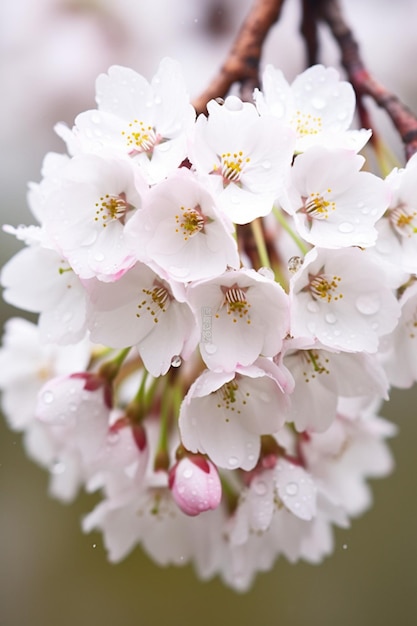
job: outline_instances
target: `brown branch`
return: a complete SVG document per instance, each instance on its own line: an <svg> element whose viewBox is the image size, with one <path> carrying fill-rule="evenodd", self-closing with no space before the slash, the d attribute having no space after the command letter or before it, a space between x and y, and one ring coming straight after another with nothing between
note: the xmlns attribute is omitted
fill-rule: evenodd
<svg viewBox="0 0 417 626"><path fill-rule="evenodd" d="M407 160L417 151L417 118L400 100L396 95L390 92L370 75L363 62L360 54L359 47L353 35L344 18L340 4L338 0L317 0L319 14L322 20L328 24L333 35L339 46L342 56L342 63L346 70L349 78L359 98L368 95L382 108L387 112L403 141Z"/></svg>
<svg viewBox="0 0 417 626"><path fill-rule="evenodd" d="M302 0L302 18L300 27L300 31L303 37L305 43L307 56L307 67L317 64L319 44L318 46L317 20L317 9L315 0Z"/></svg>
<svg viewBox="0 0 417 626"><path fill-rule="evenodd" d="M219 73L212 81L209 86L193 103L197 113L206 113L206 103L212 99L225 97L233 83L242 82L242 95L244 99L250 99L253 89L259 85L259 67L263 44L272 26L278 19L284 0L255 0L252 8L246 18L236 38L228 56Z"/></svg>

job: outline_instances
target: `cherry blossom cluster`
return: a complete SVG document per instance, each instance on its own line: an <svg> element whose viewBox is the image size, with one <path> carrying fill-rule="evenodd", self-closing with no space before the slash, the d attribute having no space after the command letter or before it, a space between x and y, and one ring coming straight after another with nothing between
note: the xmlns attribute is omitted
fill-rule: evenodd
<svg viewBox="0 0 417 626"><path fill-rule="evenodd" d="M394 465L385 441L396 429L377 414L391 387L410 387L417 378L417 157L383 179L368 171L360 154L372 131L350 129L355 110L354 90L333 68L310 67L289 84L280 70L268 65L251 104L234 95L207 103L207 115L195 115L179 65L166 57L151 82L131 69L114 65L96 83L97 108L78 114L72 130L60 123L55 129L67 145L67 154L46 154L40 184L30 184L28 201L37 225L3 228L26 245L1 270L5 301L40 316L37 324L15 317L7 322L0 357L0 383L4 412L12 429L23 431L27 454L50 472L50 493L57 498L70 502L81 488L102 493L102 501L83 520L84 531L101 530L110 561L121 561L138 543L159 565L192 563L203 580L218 575L235 590L247 590L257 572L268 570L281 553L291 561L319 562L334 549L333 526L345 527L372 504L366 479L386 475Z"/></svg>

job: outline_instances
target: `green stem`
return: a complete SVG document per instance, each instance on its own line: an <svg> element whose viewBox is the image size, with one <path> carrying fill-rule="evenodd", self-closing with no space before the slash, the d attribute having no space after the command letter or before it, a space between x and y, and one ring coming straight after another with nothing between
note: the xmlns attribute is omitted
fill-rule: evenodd
<svg viewBox="0 0 417 626"><path fill-rule="evenodd" d="M260 261L262 266L266 267L271 268L271 266L263 234L261 218L257 218L251 222L251 227L253 235L255 240Z"/></svg>
<svg viewBox="0 0 417 626"><path fill-rule="evenodd" d="M307 254L308 248L304 243L293 230L289 225L280 209L274 206L273 209L273 213L277 220L283 228L290 236L299 248L303 255Z"/></svg>

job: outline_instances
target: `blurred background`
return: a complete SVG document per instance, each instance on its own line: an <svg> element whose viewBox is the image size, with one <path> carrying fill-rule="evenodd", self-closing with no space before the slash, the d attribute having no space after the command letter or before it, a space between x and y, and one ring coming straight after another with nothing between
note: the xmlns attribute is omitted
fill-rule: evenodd
<svg viewBox="0 0 417 626"><path fill-rule="evenodd" d="M320 566L292 565L281 559L270 573L260 575L250 593L239 596L215 581L200 583L191 568L159 570L138 549L119 565L108 565L99 535L82 535L79 519L94 506L95 498L84 496L68 507L47 497L47 475L25 457L20 435L9 431L2 419L0 425L0 626L113 626L152 626L196 623L200 626L231 624L334 626L413 625L417 623L417 549L416 444L417 438L416 391L395 392L382 414L399 425L399 435L390 442L397 468L391 477L373 483L374 507L347 530L336 532L336 552ZM42 158L48 150L65 150L52 128L59 120L71 125L78 112L94 107L94 79L113 63L128 65L151 79L161 58L167 55L180 60L192 95L198 95L219 68L250 5L250 0L61 0L1 0L0 11L0 223L33 223L26 205L27 181L39 181ZM375 76L417 112L416 41L417 0L345 0L343 5L360 44L366 63ZM265 48L264 60L282 68L290 80L304 68L304 50L299 34L300 1L286 0L280 21L271 32ZM376 121L395 154L402 160L401 146L392 127L381 112L375 110ZM323 28L321 62L337 65L339 55L327 32ZM12 237L0 233L1 266L20 247ZM1 323L19 311L1 304Z"/></svg>

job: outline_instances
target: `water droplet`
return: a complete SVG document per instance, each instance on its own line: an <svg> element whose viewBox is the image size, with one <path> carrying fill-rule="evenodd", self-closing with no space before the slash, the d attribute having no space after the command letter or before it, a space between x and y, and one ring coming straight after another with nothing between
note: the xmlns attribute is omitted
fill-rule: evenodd
<svg viewBox="0 0 417 626"><path fill-rule="evenodd" d="M70 403L69 406L69 410L74 413L76 412L78 407L77 404L73 403Z"/></svg>
<svg viewBox="0 0 417 626"><path fill-rule="evenodd" d="M189 467L187 467L183 472L183 476L184 478L189 479L193 476L193 469Z"/></svg>
<svg viewBox="0 0 417 626"><path fill-rule="evenodd" d="M340 111L337 115L337 119L341 121L343 121L347 116L347 112L345 111Z"/></svg>
<svg viewBox="0 0 417 626"><path fill-rule="evenodd" d="M312 313L317 313L320 311L320 307L318 303L316 301L312 300L310 300L307 304L307 310Z"/></svg>
<svg viewBox="0 0 417 626"><path fill-rule="evenodd" d="M271 167L271 162L267 160L266 160L261 163L263 164L261 164L264 169L269 170Z"/></svg>
<svg viewBox="0 0 417 626"><path fill-rule="evenodd" d="M228 464L230 468L236 468L239 462L238 458L234 456L230 456L228 460Z"/></svg>
<svg viewBox="0 0 417 626"><path fill-rule="evenodd" d="M297 256L292 256L288 261L288 270L292 273L293 273L297 272L300 267L301 267L303 263L303 259L301 257Z"/></svg>
<svg viewBox="0 0 417 626"><path fill-rule="evenodd" d="M231 198L231 202L234 204L239 204L240 202L239 196L235 195L232 195Z"/></svg>
<svg viewBox="0 0 417 626"><path fill-rule="evenodd" d="M154 99L154 101L156 105L160 105L162 102L162 98L160 96L156 96Z"/></svg>
<svg viewBox="0 0 417 626"><path fill-rule="evenodd" d="M258 273L268 279L273 280L275 279L275 277L274 273L271 268L267 267L261 267L258 271Z"/></svg>
<svg viewBox="0 0 417 626"><path fill-rule="evenodd" d="M95 124L96 124L100 123L101 119L100 115L96 112L94 112L91 116L91 121Z"/></svg>
<svg viewBox="0 0 417 626"><path fill-rule="evenodd" d="M94 255L94 259L99 262L103 261L104 259L105 258L103 253L96 251Z"/></svg>
<svg viewBox="0 0 417 626"><path fill-rule="evenodd" d="M267 491L267 486L265 482L263 481L254 481L254 485L253 485L255 493L260 496L266 495Z"/></svg>
<svg viewBox="0 0 417 626"><path fill-rule="evenodd" d="M342 548L344 549L342 550L346 550L348 547L348 545L347 544L343 544Z"/></svg>
<svg viewBox="0 0 417 626"><path fill-rule="evenodd" d="M107 440L109 444L113 445L117 443L119 441L120 437L120 433L116 431L112 431L112 430L108 433L107 438Z"/></svg>
<svg viewBox="0 0 417 626"><path fill-rule="evenodd" d="M311 101L312 105L317 109L322 109L325 107L327 103L325 99L317 96L315 97L313 97Z"/></svg>
<svg viewBox="0 0 417 626"><path fill-rule="evenodd" d="M335 324L337 321L337 319L335 315L331 313L329 313L325 315L325 321L330 324Z"/></svg>
<svg viewBox="0 0 417 626"><path fill-rule="evenodd" d="M228 96L225 101L224 105L228 110L233 111L238 111L242 110L243 106L243 102L236 96Z"/></svg>
<svg viewBox="0 0 417 626"><path fill-rule="evenodd" d="M285 490L286 494L289 496L296 496L298 493L299 488L297 483L293 482L290 482L286 485Z"/></svg>
<svg viewBox="0 0 417 626"><path fill-rule="evenodd" d="M359 312L365 315L373 315L377 313L380 309L380 299L378 294L369 294L365 295L362 295L357 298L356 303L356 307Z"/></svg>
<svg viewBox="0 0 417 626"><path fill-rule="evenodd" d="M218 349L217 345L216 345L212 343L205 343L204 345L205 351L209 354L214 354L217 350Z"/></svg>
<svg viewBox="0 0 417 626"><path fill-rule="evenodd" d="M95 548L96 548L97 544L92 544L92 547Z"/></svg>
<svg viewBox="0 0 417 626"><path fill-rule="evenodd" d="M181 365L182 361L181 357L178 355L174 355L171 360L171 366L175 368L179 367Z"/></svg>
<svg viewBox="0 0 417 626"><path fill-rule="evenodd" d="M42 399L45 404L50 404L53 402L54 398L54 396L52 392L48 390L49 391L45 391L42 396Z"/></svg>
<svg viewBox="0 0 417 626"><path fill-rule="evenodd" d="M304 85L305 92L306 91L310 91L314 88L313 87L311 82L306 82Z"/></svg>
<svg viewBox="0 0 417 626"><path fill-rule="evenodd" d="M354 225L348 222L343 222L338 226L338 230L343 233L351 233L354 229Z"/></svg>
<svg viewBox="0 0 417 626"><path fill-rule="evenodd" d="M65 464L62 461L58 460L54 460L52 464L51 469L51 473L55 475L58 475L63 474L66 468Z"/></svg>

